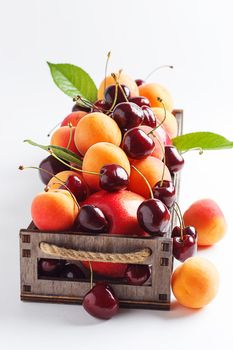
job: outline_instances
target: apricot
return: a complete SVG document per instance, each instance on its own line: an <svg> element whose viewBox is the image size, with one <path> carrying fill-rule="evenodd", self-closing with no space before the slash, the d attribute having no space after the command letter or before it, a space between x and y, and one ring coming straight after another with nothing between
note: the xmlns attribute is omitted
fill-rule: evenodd
<svg viewBox="0 0 233 350"><path fill-rule="evenodd" d="M178 126L177 121L175 117L172 113L167 110L166 111L166 118L161 126L162 126L167 133L168 135L171 139L177 136L178 130ZM156 119L158 122L158 123L162 122L165 116L165 113L163 108L160 108L156 107L151 109L154 111L156 118Z"/></svg>
<svg viewBox="0 0 233 350"><path fill-rule="evenodd" d="M162 108L164 103L165 109L171 112L172 112L173 108L173 100L171 95L169 91L163 86L159 84L155 83L147 83L140 86L139 87L139 95L142 96L147 97L150 102L152 108L153 107L160 107ZM163 105L158 99L159 98L161 98L163 102Z"/></svg>
<svg viewBox="0 0 233 350"><path fill-rule="evenodd" d="M198 246L204 246L213 245L223 238L226 232L227 228L227 224L223 213L215 201L211 199L202 199L193 203L185 212L183 216L185 225L190 225L195 227L197 231L198 235Z"/></svg>
<svg viewBox="0 0 233 350"><path fill-rule="evenodd" d="M129 88L131 97L140 95L139 94L139 92L138 87L134 79L133 79L125 73L122 71L119 76L119 73L115 73L119 83L122 84L126 85ZM98 92L98 99L103 99L104 97L104 89L110 85L114 85L115 83L115 81L112 76L107 76L101 83ZM106 80L106 84L105 82Z"/></svg>
<svg viewBox="0 0 233 350"><path fill-rule="evenodd" d="M136 160L131 163L145 176L149 183L152 188L157 182L161 180L163 171L164 163L160 159L150 156L141 160ZM150 198L150 192L148 187L143 177L139 174L131 167L131 173L130 178L129 189L133 192L137 193L146 198ZM169 170L165 165L164 180L171 180L171 176Z"/></svg>
<svg viewBox="0 0 233 350"><path fill-rule="evenodd" d="M105 142L100 142L91 146L87 151L84 157L83 161L83 165L82 169L85 171L90 171L94 172L99 173L102 167L107 164L117 164L121 166L125 169L128 174L130 174L130 164L128 159L126 155L123 150L119 147L111 143ZM99 184L99 176L85 173L83 174L84 179L89 186L94 192L100 189Z"/></svg>
<svg viewBox="0 0 233 350"><path fill-rule="evenodd" d="M39 230L44 231L62 231L70 229L73 225L78 212L78 208L73 198L69 192L65 190L58 190L51 190L47 192L43 192L36 195L32 202L31 209L31 213L33 221L35 225Z"/></svg>
<svg viewBox="0 0 233 350"><path fill-rule="evenodd" d="M50 145L54 145L62 147L67 148L71 151L77 154L78 154L78 151L74 142L75 127L63 126L59 128L52 134L52 135L50 143L52 144ZM70 142L70 138L71 136L71 140Z"/></svg>
<svg viewBox="0 0 233 350"><path fill-rule="evenodd" d="M83 182L84 180L81 172L77 172L72 170L66 170L61 172L60 172L56 174L55 173L56 177L52 177L48 183L48 186L50 190L55 189L57 189L62 186L64 181L65 183L67 179L70 175L73 175L78 176Z"/></svg>
<svg viewBox="0 0 233 350"><path fill-rule="evenodd" d="M82 117L84 117L87 113L88 112L80 111L76 111L71 113L62 121L61 126L68 126L70 122L71 125L72 123L72 126L76 127Z"/></svg>
<svg viewBox="0 0 233 350"><path fill-rule="evenodd" d="M219 284L219 276L218 272L216 268L210 261L205 258L201 257L193 257L188 259L174 271L171 282L173 293L179 303L187 307L192 308L201 308L211 302L216 295L218 290Z"/></svg>
<svg viewBox="0 0 233 350"><path fill-rule="evenodd" d="M83 156L89 148L93 145L99 142L108 142L119 146L121 142L122 136L121 131L116 122L110 117L102 113L96 112L87 115L80 120L77 127L75 131L74 140L77 148Z"/></svg>
<svg viewBox="0 0 233 350"><path fill-rule="evenodd" d="M161 160L163 159L164 155L164 145L163 140L160 135L157 131L158 130L154 130L153 133L154 134L149 134L150 138L154 141L155 145L155 147L152 153L151 152L151 156L153 156ZM143 125L142 125L138 127L141 129L147 134L154 129L149 126Z"/></svg>

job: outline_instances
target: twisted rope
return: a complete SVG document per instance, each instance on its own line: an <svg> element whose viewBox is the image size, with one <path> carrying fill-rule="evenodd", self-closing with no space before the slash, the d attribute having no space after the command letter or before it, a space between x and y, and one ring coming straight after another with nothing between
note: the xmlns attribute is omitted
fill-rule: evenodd
<svg viewBox="0 0 233 350"><path fill-rule="evenodd" d="M145 248L135 252L129 253L108 253L94 252L78 250L64 248L51 244L45 242L41 242L39 246L42 252L54 256L71 260L92 261L102 262L121 263L128 263L135 264L144 262L151 254L151 250L149 248Z"/></svg>

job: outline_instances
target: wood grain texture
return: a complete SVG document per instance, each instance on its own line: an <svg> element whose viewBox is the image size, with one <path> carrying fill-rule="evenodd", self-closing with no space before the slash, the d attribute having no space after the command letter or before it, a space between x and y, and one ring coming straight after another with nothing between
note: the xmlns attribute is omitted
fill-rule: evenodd
<svg viewBox="0 0 233 350"><path fill-rule="evenodd" d="M172 248L171 229L176 223L176 218L172 209L172 217L171 226L165 237L136 237L120 235L113 235L105 234L95 235L88 233L66 232L41 232L31 223L28 228L20 230L20 268L21 300L30 301L50 302L61 303L82 303L83 298L90 288L90 280L72 281L53 279L44 279L38 278L38 260L42 258L51 258L51 256L42 252L39 246L41 242L51 243L61 247L74 249L107 253L123 253L134 252L146 248L151 249L151 254L142 264L151 265L152 269L150 282L142 286L135 286L126 284L121 281L112 283L113 288L120 301L120 306L132 308L144 308L164 310L169 310L170 306L170 281L173 265ZM177 119L179 128L179 134L182 134L183 118L183 114L182 110L176 110L174 113ZM179 191L180 175L174 176L174 182L178 193Z"/></svg>

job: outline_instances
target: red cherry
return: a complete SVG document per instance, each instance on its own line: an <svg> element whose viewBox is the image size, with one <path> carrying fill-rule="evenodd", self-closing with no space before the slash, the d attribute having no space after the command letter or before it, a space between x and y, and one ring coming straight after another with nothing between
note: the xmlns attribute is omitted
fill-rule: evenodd
<svg viewBox="0 0 233 350"><path fill-rule="evenodd" d="M118 312L119 308L119 302L117 298L114 294L114 292L110 286L104 283L99 283L94 286L84 297L83 302L83 306L86 311L91 315L97 318L104 319L109 319L111 318Z"/></svg>
<svg viewBox="0 0 233 350"><path fill-rule="evenodd" d="M75 103L72 109L72 112L81 111L83 111L89 113L91 112L91 108L86 106L81 106Z"/></svg>
<svg viewBox="0 0 233 350"><path fill-rule="evenodd" d="M69 263L67 263L64 267L62 271L61 272L60 277L66 279L70 280L77 279L84 279L85 277L84 273L83 272L77 265Z"/></svg>
<svg viewBox="0 0 233 350"><path fill-rule="evenodd" d="M169 208L172 206L176 198L176 190L172 181L164 180L156 183L152 190L154 198L156 198L160 200Z"/></svg>
<svg viewBox="0 0 233 350"><path fill-rule="evenodd" d="M136 127L127 131L124 135L122 142L122 147L128 157L135 159L140 159L145 158L150 155L153 151L155 147L155 143L154 142L144 131L137 127Z"/></svg>
<svg viewBox="0 0 233 350"><path fill-rule="evenodd" d="M122 84L119 86L118 85L117 94L116 102L115 99L116 89L116 85L110 85L105 89L104 94L104 102L107 107L108 105L108 109L112 107L115 100L115 104L116 106L118 103L128 101L126 100L130 98L130 91L128 87L126 85ZM122 91L123 89L124 93ZM121 86L121 88L119 87Z"/></svg>
<svg viewBox="0 0 233 350"><path fill-rule="evenodd" d="M174 237L173 240L173 256L178 260L182 262L184 262L186 259L191 257L196 253L197 249L197 242L195 238L193 236L189 235L183 235L183 238L179 237Z"/></svg>
<svg viewBox="0 0 233 350"><path fill-rule="evenodd" d="M135 81L137 85L137 86L141 86L141 85L145 84L145 81L141 79L136 79Z"/></svg>
<svg viewBox="0 0 233 350"><path fill-rule="evenodd" d="M87 232L100 233L107 232L108 228L108 222L104 214L101 209L93 205L84 204L80 209L74 224L76 230L81 231Z"/></svg>
<svg viewBox="0 0 233 350"><path fill-rule="evenodd" d="M152 198L144 201L141 203L138 209L137 214L138 221L140 225L144 230L152 235L163 235L167 231L170 221L170 213L167 207L158 199L156 199Z"/></svg>
<svg viewBox="0 0 233 350"><path fill-rule="evenodd" d="M153 111L150 107L146 106L142 106L141 109L142 109L144 114L143 125L145 125L149 126L153 128L155 128L157 124L155 115Z"/></svg>
<svg viewBox="0 0 233 350"><path fill-rule="evenodd" d="M65 183L65 187L63 184L60 188L65 189L69 189L75 197L78 202L84 201L87 197L88 193L88 188L85 182L75 175L70 175L67 179Z"/></svg>
<svg viewBox="0 0 233 350"><path fill-rule="evenodd" d="M39 166L39 175L42 181L46 186L50 180L53 176L54 173L54 175L62 171L66 170L70 170L70 168L62 163L51 155L42 160ZM46 171L44 171L40 169L44 169Z"/></svg>
<svg viewBox="0 0 233 350"><path fill-rule="evenodd" d="M128 187L129 182L129 178L128 174L124 168L119 165L115 164L110 164L103 166L100 171L100 187L105 190L110 192L125 189Z"/></svg>
<svg viewBox="0 0 233 350"><path fill-rule="evenodd" d="M66 261L65 260L55 259L45 259L43 258L39 260L38 265L38 272L39 276L43 276L58 277L63 269L66 263Z"/></svg>
<svg viewBox="0 0 233 350"><path fill-rule="evenodd" d="M104 113L108 111L109 109L109 108L106 104L104 100L97 100L94 104L91 110L91 112L102 112Z"/></svg>
<svg viewBox="0 0 233 350"><path fill-rule="evenodd" d="M165 148L165 161L167 166L171 173L175 173L179 171L183 168L184 164L184 159L175 146L170 145L166 145Z"/></svg>
<svg viewBox="0 0 233 350"><path fill-rule="evenodd" d="M195 228L196 227L190 226L185 226L183 229L183 234L185 235L189 235L193 237L195 239L197 239L197 232ZM175 226L172 231L172 235L170 235L174 238L175 237L181 237L181 228L179 226Z"/></svg>
<svg viewBox="0 0 233 350"><path fill-rule="evenodd" d="M128 284L137 285L143 285L149 278L151 274L151 271L149 266L148 265L130 264L127 269L125 273L125 275Z"/></svg>
<svg viewBox="0 0 233 350"><path fill-rule="evenodd" d="M121 130L127 130L142 124L144 118L144 114L142 110L137 104L130 102L124 102L117 104L113 111L112 116L112 117L116 122Z"/></svg>
<svg viewBox="0 0 233 350"><path fill-rule="evenodd" d="M134 96L136 97L131 97L129 100L129 101L134 103L140 107L145 106L146 106L150 107L150 103L148 99L146 97L142 96Z"/></svg>

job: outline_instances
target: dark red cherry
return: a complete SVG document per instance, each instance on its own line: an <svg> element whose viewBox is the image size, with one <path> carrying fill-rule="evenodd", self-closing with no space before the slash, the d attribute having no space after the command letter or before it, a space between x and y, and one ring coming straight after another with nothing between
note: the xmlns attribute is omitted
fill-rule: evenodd
<svg viewBox="0 0 233 350"><path fill-rule="evenodd" d="M164 180L156 183L152 190L154 197L155 198L160 200L169 208L173 205L176 199L176 190L174 185L172 181Z"/></svg>
<svg viewBox="0 0 233 350"><path fill-rule="evenodd" d="M89 113L91 112L91 108L86 106L81 106L77 104L74 104L73 109L72 107L72 112L79 111L83 111Z"/></svg>
<svg viewBox="0 0 233 350"><path fill-rule="evenodd" d="M196 253L197 249L197 241L193 236L186 234L188 235L183 235L183 239L180 237L174 237L173 240L173 256L178 260L182 262L191 257Z"/></svg>
<svg viewBox="0 0 233 350"><path fill-rule="evenodd" d="M135 81L137 85L137 86L141 86L141 85L145 84L145 81L141 79L136 79Z"/></svg>
<svg viewBox="0 0 233 350"><path fill-rule="evenodd" d="M61 186L60 188L65 189L69 189L75 197L78 202L84 201L87 197L88 193L88 188L85 182L75 175L70 175L67 179L65 183L65 186Z"/></svg>
<svg viewBox="0 0 233 350"><path fill-rule="evenodd" d="M43 258L39 260L38 265L38 272L39 276L46 276L55 277L59 276L64 267L66 263L66 261L65 260L55 259L45 259Z"/></svg>
<svg viewBox="0 0 233 350"><path fill-rule="evenodd" d="M153 111L150 107L146 106L142 106L141 109L142 109L144 114L143 125L145 125L149 126L153 128L155 128L157 124L155 115Z"/></svg>
<svg viewBox="0 0 233 350"><path fill-rule="evenodd" d="M137 211L137 217L139 224L144 230L152 235L163 235L168 229L168 228L170 221L170 213L167 207L158 199L156 199L152 198L144 201L141 203Z"/></svg>
<svg viewBox="0 0 233 350"><path fill-rule="evenodd" d="M196 227L190 226L185 226L183 229L183 235L189 235L193 237L195 239L197 239L197 232L195 228ZM181 228L179 226L175 226L172 231L172 235L173 239L175 237L181 237Z"/></svg>
<svg viewBox="0 0 233 350"><path fill-rule="evenodd" d="M149 266L148 265L130 264L127 269L125 273L125 275L128 284L137 285L143 285L149 278L151 274L151 271Z"/></svg>
<svg viewBox="0 0 233 350"><path fill-rule="evenodd" d="M54 175L62 171L66 170L70 170L70 168L61 163L61 162L51 155L42 160L39 166L39 168L41 168L45 170L45 171L39 169L39 175L42 182L46 185L47 185L50 180L53 176L54 173ZM48 171L49 173L45 172Z"/></svg>
<svg viewBox="0 0 233 350"><path fill-rule="evenodd" d="M115 191L116 191L127 188L129 183L129 178L128 174L124 168L119 165L115 164L109 164L104 166L103 166L100 171L100 187L105 190L110 192Z"/></svg>
<svg viewBox="0 0 233 350"><path fill-rule="evenodd" d="M104 101L106 105L110 108L112 107L115 100L116 89L116 85L110 85L105 89L104 94ZM117 96L115 104L116 105L119 103L127 101L130 97L130 91L128 87L126 85L122 84L121 85L121 89L119 85L117 89ZM123 89L124 93L122 91Z"/></svg>
<svg viewBox="0 0 233 350"><path fill-rule="evenodd" d="M86 311L91 315L98 318L103 319L109 319L115 315L118 312L119 308L119 302L112 289L110 286L104 283L99 283L94 286L84 297L83 302L83 306Z"/></svg>
<svg viewBox="0 0 233 350"><path fill-rule="evenodd" d="M155 147L155 143L154 142L144 131L137 127L136 127L127 131L124 135L122 142L122 149L124 150L128 157L135 159L141 159L146 157L150 155L153 151Z"/></svg>
<svg viewBox="0 0 233 350"><path fill-rule="evenodd" d="M134 103L130 102L122 102L118 104L117 104L113 111L112 116L112 117L116 122L121 130L130 129L139 125L142 124L144 118L144 114L142 110L139 106Z"/></svg>
<svg viewBox="0 0 233 350"><path fill-rule="evenodd" d="M67 263L64 267L62 271L61 272L60 277L62 278L71 280L76 279L84 279L85 277L85 275L81 269L76 265L71 263Z"/></svg>
<svg viewBox="0 0 233 350"><path fill-rule="evenodd" d="M75 221L75 228L80 231L88 232L99 233L107 232L108 228L108 222L104 214L101 209L93 205L88 205L86 204L81 207Z"/></svg>
<svg viewBox="0 0 233 350"><path fill-rule="evenodd" d="M94 104L91 110L91 112L100 112L104 113L108 111L109 109L109 108L104 101L105 100L97 100Z"/></svg>
<svg viewBox="0 0 233 350"><path fill-rule="evenodd" d="M129 100L129 102L132 102L139 106L139 107L146 106L150 107L150 103L148 99L146 97L142 96L134 96L136 97L131 97Z"/></svg>
<svg viewBox="0 0 233 350"><path fill-rule="evenodd" d="M184 164L184 159L175 146L171 145L166 145L165 148L165 159L166 165L170 171L171 173L175 173L179 171L183 168Z"/></svg>

